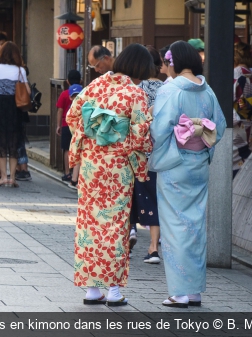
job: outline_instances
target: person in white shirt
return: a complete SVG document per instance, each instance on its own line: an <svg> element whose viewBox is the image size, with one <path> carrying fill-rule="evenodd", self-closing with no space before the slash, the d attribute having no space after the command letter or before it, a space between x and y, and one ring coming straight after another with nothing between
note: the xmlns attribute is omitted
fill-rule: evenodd
<svg viewBox="0 0 252 337"><path fill-rule="evenodd" d="M6 41L0 49L0 169L1 173L0 186L19 187L15 180L15 174L17 163L19 145L22 140L22 116L21 112L17 107L15 101L15 86L17 81L25 82L29 95L30 93L30 88L27 81L26 72L23 66L22 57L16 44L10 41ZM10 178L7 177L7 156L9 160Z"/></svg>

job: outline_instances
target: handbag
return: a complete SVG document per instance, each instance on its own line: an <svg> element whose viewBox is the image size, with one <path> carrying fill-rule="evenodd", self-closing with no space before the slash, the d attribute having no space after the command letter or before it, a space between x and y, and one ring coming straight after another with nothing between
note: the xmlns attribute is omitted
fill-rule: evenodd
<svg viewBox="0 0 252 337"><path fill-rule="evenodd" d="M30 113L37 113L37 112L41 106L42 105L41 100L42 93L36 88L36 83L32 83L34 84L30 85L31 91L31 96L30 94L31 101L31 105L32 105L30 109L29 110Z"/></svg>
<svg viewBox="0 0 252 337"><path fill-rule="evenodd" d="M27 111L32 107L31 100L30 96L27 90L26 85L24 82L20 82L19 79L21 74L23 80L24 80L21 72L19 67L19 74L18 81L16 84L15 97L16 107L23 111Z"/></svg>

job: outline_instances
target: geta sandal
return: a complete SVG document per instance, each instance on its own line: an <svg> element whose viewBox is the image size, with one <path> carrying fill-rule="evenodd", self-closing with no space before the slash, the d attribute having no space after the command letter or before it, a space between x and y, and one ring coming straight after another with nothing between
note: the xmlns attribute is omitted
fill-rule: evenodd
<svg viewBox="0 0 252 337"><path fill-rule="evenodd" d="M126 298L123 296L120 300L114 301L107 301L107 305L110 306L120 306L127 305L128 302Z"/></svg>
<svg viewBox="0 0 252 337"><path fill-rule="evenodd" d="M107 300L104 294L100 297L100 298L92 300L86 299L83 300L83 303L86 304L90 305L101 304L106 304Z"/></svg>
<svg viewBox="0 0 252 337"><path fill-rule="evenodd" d="M201 301L195 301L189 300L189 301L188 305L191 306L201 306Z"/></svg>
<svg viewBox="0 0 252 337"><path fill-rule="evenodd" d="M170 307L186 308L188 308L188 303L186 303L178 302L171 297L168 297L168 299L162 302L162 305Z"/></svg>

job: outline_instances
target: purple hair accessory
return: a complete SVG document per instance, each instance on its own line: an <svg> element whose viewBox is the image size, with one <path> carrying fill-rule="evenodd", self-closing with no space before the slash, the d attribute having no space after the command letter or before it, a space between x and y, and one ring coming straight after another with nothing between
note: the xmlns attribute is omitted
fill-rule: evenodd
<svg viewBox="0 0 252 337"><path fill-rule="evenodd" d="M165 59L169 61L170 65L170 66L174 66L172 56L171 50L168 50L165 55Z"/></svg>

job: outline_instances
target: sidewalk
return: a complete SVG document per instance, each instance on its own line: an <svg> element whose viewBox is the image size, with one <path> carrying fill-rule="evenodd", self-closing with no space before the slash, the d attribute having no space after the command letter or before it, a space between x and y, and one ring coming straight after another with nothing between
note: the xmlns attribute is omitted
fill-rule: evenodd
<svg viewBox="0 0 252 337"><path fill-rule="evenodd" d="M30 160L29 166L33 169L37 171L46 175L51 178L61 182L61 172L54 170L49 167L49 162L50 144L49 140L44 139L42 140L34 140L30 142L30 146L27 150L28 156ZM252 269L252 253L237 246L232 245L232 259Z"/></svg>
<svg viewBox="0 0 252 337"><path fill-rule="evenodd" d="M161 251L161 263L157 265L151 265L143 262L150 240L149 231L140 227L138 231L138 241L133 250L133 256L130 262L130 272L128 286L121 291L129 300L129 305L121 307L108 307L104 305L92 306L84 306L85 289L73 286L74 236L77 201L77 194L60 181L61 174L52 170L31 158L30 165L32 181L20 181L20 189L0 187L0 312L34 312L113 313L120 313L124 312L133 313L156 312L159 318L161 313L180 313L184 311L188 313L234 312L252 312L252 270L233 260L233 269L207 268L207 290L202 296L202 306L185 309L162 307L162 302L167 296L167 289ZM30 151L37 152L36 144L32 142ZM44 145L44 152L49 152L49 148Z"/></svg>

